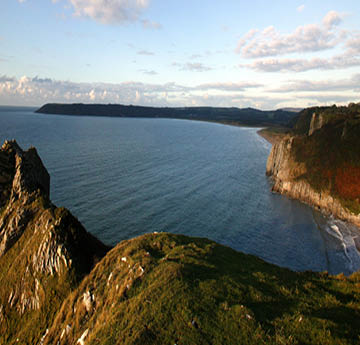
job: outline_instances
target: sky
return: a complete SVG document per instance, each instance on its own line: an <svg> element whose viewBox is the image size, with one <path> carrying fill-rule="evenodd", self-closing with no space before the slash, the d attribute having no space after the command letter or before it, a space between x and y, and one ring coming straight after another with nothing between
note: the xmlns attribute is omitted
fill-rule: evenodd
<svg viewBox="0 0 360 345"><path fill-rule="evenodd" d="M52 102L115 103L154 106L200 106L251 107L266 110L287 107L305 107L319 105L346 104L360 101L360 0L293 0L254 0L250 1L230 0L0 0L0 105L22 105L37 106Z"/></svg>

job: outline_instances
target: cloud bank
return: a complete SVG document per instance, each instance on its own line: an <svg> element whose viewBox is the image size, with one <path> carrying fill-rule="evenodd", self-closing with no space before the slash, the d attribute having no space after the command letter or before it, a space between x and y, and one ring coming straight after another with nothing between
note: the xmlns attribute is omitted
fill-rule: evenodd
<svg viewBox="0 0 360 345"><path fill-rule="evenodd" d="M330 11L323 18L321 24L310 24L297 27L292 33L286 34L279 33L273 26L268 27L261 31L257 29L253 29L246 33L240 40L235 51L244 58L253 60L252 62L239 64L239 67L252 69L259 72L304 72L312 70L328 70L343 69L353 67L360 66L360 34L356 31L341 30L339 26L343 21L343 15L334 11ZM319 57L319 52L323 51L336 51L336 53L329 57ZM302 57L308 53L309 57ZM279 57L277 56L288 55L285 57Z"/></svg>
<svg viewBox="0 0 360 345"><path fill-rule="evenodd" d="M277 31L274 26L270 26L261 31L256 29L252 29L239 40L236 50L236 52L240 54L245 58L254 58L275 56L293 53L316 52L334 48L343 38L343 33L335 30L338 25L342 22L342 16L334 11L330 11L323 19L322 24L310 24L297 27L294 32L287 34L283 34Z"/></svg>
<svg viewBox="0 0 360 345"><path fill-rule="evenodd" d="M156 106L219 106L254 107L262 109L273 109L285 106L303 106L305 100L310 105L339 102L359 101L358 93L359 89L360 75L356 74L351 79L315 81L293 80L277 88L270 89L265 85L259 83L243 81L231 83L225 82L204 83L192 86L186 86L171 82L160 84L153 84L130 81L117 84L105 83L79 83L55 80L49 78L29 77L25 76L18 79L5 75L0 76L0 104L27 105L41 105L45 103L57 102L72 103L80 102L87 103L114 103Z"/></svg>
<svg viewBox="0 0 360 345"><path fill-rule="evenodd" d="M280 72L284 71L297 72L303 72L316 69L319 70L330 70L346 68L357 66L360 66L360 57L355 56L351 56L348 54L343 54L328 59L324 58L298 59L284 58L286 59L273 59L257 60L250 64L240 64L239 67L246 67L261 72Z"/></svg>

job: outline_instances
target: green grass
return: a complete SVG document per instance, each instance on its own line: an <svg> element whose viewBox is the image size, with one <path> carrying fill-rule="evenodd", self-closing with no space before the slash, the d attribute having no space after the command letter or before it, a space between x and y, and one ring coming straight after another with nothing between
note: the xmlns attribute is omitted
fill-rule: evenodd
<svg viewBox="0 0 360 345"><path fill-rule="evenodd" d="M46 339L46 344L61 344L76 343L87 328L90 331L85 344L263 344L356 344L360 339L360 296L358 275L348 278L342 276L336 277L314 273L297 273L271 265L255 257L237 252L208 240L168 234L150 234L128 241L122 242L103 259L77 289L65 301ZM96 299L91 310L87 311L83 304L83 294L90 290ZM60 335L67 325L71 325L71 332L60 340ZM145 270L141 276L138 269L139 265ZM127 258L126 262L121 261L123 257Z"/></svg>

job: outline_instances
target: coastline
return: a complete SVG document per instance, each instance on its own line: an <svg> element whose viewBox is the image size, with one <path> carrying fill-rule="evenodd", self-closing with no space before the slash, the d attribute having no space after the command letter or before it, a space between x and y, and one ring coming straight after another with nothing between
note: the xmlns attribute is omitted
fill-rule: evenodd
<svg viewBox="0 0 360 345"><path fill-rule="evenodd" d="M289 129L284 127L266 127L268 128L263 128L258 131L257 130L257 134L266 140L271 144L274 145L280 142L285 136L289 131Z"/></svg>

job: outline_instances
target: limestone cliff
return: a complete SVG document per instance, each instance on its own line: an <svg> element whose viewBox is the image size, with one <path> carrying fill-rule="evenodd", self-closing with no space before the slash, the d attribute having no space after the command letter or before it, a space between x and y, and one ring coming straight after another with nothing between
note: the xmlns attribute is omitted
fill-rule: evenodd
<svg viewBox="0 0 360 345"><path fill-rule="evenodd" d="M62 208L56 208L49 199L50 185L50 178L37 153L35 148L31 148L27 151L23 151L15 141L5 142L0 151L0 282L0 343L25 343L24 339L39 340L38 330L31 336L35 324L39 328L44 327L52 318L63 299L80 281L85 274L89 272L95 262L103 256L107 250L106 246L87 233L78 221L66 210Z"/></svg>
<svg viewBox="0 0 360 345"><path fill-rule="evenodd" d="M284 137L281 141L273 146L267 162L266 174L273 178L274 183L272 189L277 192L302 201L336 217L349 221L360 226L360 209L359 205L360 191L359 185L360 179L360 151L359 147L360 129L360 106L354 105L348 107L308 109L301 114L293 133Z"/></svg>

